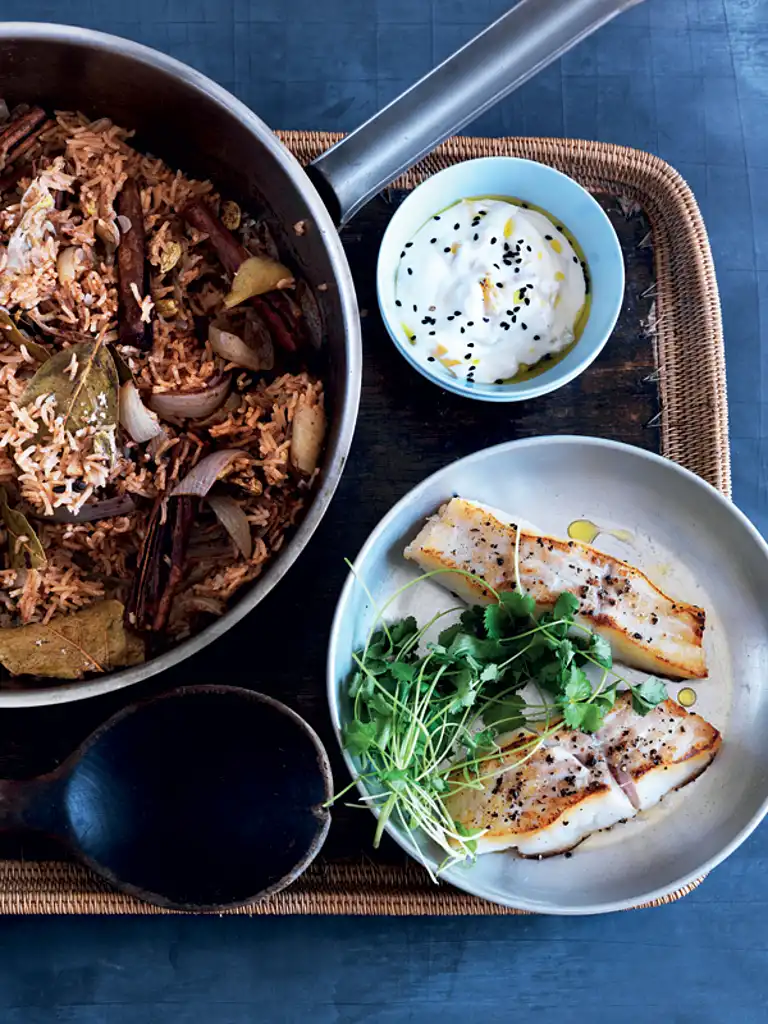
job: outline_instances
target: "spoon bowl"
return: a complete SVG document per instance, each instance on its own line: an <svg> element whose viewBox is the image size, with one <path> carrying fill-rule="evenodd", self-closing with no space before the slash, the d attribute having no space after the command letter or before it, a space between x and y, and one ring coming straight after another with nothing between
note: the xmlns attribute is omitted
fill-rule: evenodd
<svg viewBox="0 0 768 1024"><path fill-rule="evenodd" d="M21 827L46 832L66 844L70 852L121 890L159 906L185 910L218 910L251 904L284 888L303 872L322 846L331 821L324 804L332 794L331 771L324 748L314 731L288 707L262 694L228 686L200 686L181 689L123 709L97 729L55 772L33 781L0 783L0 827Z"/></svg>

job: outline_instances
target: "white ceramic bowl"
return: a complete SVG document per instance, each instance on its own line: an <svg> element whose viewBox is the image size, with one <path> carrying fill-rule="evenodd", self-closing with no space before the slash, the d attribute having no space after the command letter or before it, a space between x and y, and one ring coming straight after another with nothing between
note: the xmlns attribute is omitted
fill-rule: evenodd
<svg viewBox="0 0 768 1024"><path fill-rule="evenodd" d="M495 402L520 401L548 393L566 384L590 365L608 341L617 320L624 294L624 266L620 245L608 217L590 194L571 178L542 163L511 157L489 157L458 163L432 176L407 196L390 221L380 247L377 271L377 288L380 311L391 338L403 356L419 372L443 388L466 397ZM428 347L408 342L395 301L395 275L403 247L429 218L465 197L509 196L542 208L574 236L584 252L588 268L592 298L590 314L582 334L575 346L563 359L535 377L524 382L504 384L470 383L452 376L439 362L427 363Z"/></svg>
<svg viewBox="0 0 768 1024"><path fill-rule="evenodd" d="M707 609L704 645L710 675L705 680L667 684L671 697L692 684L698 696L694 709L723 732L723 747L703 776L665 799L659 807L577 847L570 858L554 857L540 861L520 859L511 854L487 854L471 866L455 865L444 872L445 881L490 901L539 913L588 914L624 909L668 896L704 875L738 847L768 810L768 613L768 545L735 506L699 478L670 461L640 449L600 439L567 436L526 439L489 448L447 466L418 485L383 518L361 550L339 600L328 652L328 698L337 736L350 713L348 690L353 652L362 646L381 606L420 571L401 554L428 516L455 492L532 521L546 533L563 536L572 520L586 517L608 530L630 531L628 542L603 533L595 545L638 566L667 591ZM400 592L385 614L389 622L413 613L421 623L459 602L432 579ZM407 836L390 821L386 830L410 854L436 868L443 855L421 835ZM344 751L349 771L358 776L362 766Z"/></svg>

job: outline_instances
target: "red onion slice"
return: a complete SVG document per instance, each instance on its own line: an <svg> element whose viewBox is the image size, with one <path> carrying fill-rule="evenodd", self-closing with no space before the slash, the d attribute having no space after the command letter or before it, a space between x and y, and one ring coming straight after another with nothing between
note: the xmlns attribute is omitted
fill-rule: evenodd
<svg viewBox="0 0 768 1024"><path fill-rule="evenodd" d="M224 449L212 453L202 458L184 478L178 482L170 493L171 497L186 495L206 498L212 486L237 458L251 458L248 452L238 449Z"/></svg>
<svg viewBox="0 0 768 1024"><path fill-rule="evenodd" d="M252 541L250 527L245 513L239 504L230 496L209 494L206 499L217 519L231 537L244 558L249 559L252 553Z"/></svg>
<svg viewBox="0 0 768 1024"><path fill-rule="evenodd" d="M153 394L148 403L149 407L162 418L171 422L186 419L199 420L210 415L223 404L229 393L231 382L230 375L226 374L205 388L190 392L167 392Z"/></svg>
<svg viewBox="0 0 768 1024"><path fill-rule="evenodd" d="M247 343L240 336L213 323L209 327L208 337L213 351L226 361L254 371L267 371L272 369L274 365L274 348L267 331L263 329L261 337L253 331L249 332L256 344L251 345Z"/></svg>
<svg viewBox="0 0 768 1024"><path fill-rule="evenodd" d="M132 381L127 381L121 387L119 393L119 422L135 442L142 443L149 441L159 434L164 432L155 413L146 408L136 387Z"/></svg>

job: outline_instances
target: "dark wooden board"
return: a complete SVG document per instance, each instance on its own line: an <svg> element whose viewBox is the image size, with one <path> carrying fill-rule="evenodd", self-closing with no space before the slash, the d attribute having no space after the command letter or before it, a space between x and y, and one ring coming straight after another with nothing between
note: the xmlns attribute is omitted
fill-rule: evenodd
<svg viewBox="0 0 768 1024"><path fill-rule="evenodd" d="M191 660L148 683L101 698L56 707L0 711L0 776L20 778L39 774L55 767L107 716L136 699L181 685L216 682L255 688L285 701L308 719L326 743L339 787L348 781L330 725L325 696L325 653L333 611L346 574L343 558L354 558L371 530L392 505L423 478L452 461L490 445L516 438L555 433L576 433L613 438L656 451L659 445L658 398L652 340L644 328L652 305L652 250L642 243L650 229L642 213L626 217L612 197L601 198L618 233L624 253L627 275L625 300L617 329L601 356L581 377L554 393L524 404L496 405L469 400L441 391L406 365L393 346L378 316L375 292L375 264L380 238L400 193L391 192L370 204L342 234L355 279L364 333L364 382L360 416L351 455L336 497L310 545L282 584L244 621ZM322 857L333 861L377 860L398 864L405 855L388 839L377 853L370 848L374 819L362 811L338 806ZM0 858L61 858L61 851L40 838L0 837Z"/></svg>

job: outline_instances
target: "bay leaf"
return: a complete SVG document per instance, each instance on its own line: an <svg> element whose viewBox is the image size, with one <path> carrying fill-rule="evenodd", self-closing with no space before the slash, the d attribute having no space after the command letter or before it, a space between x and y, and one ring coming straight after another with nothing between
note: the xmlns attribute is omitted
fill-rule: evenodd
<svg viewBox="0 0 768 1024"><path fill-rule="evenodd" d="M44 363L49 359L50 353L41 345L36 342L25 332L20 329L6 309L0 306L0 338L7 340L19 350L24 346L32 357L39 362Z"/></svg>
<svg viewBox="0 0 768 1024"><path fill-rule="evenodd" d="M20 404L28 405L42 395L55 394L57 414L63 416L67 427L72 431L91 426L102 427L106 433L115 429L118 416L118 372L108 346L97 340L76 344L53 355L36 372L21 397ZM74 354L77 360L77 368L74 375L69 371Z"/></svg>
<svg viewBox="0 0 768 1024"><path fill-rule="evenodd" d="M0 663L13 675L28 675L59 679L79 679L88 674L108 671L145 660L140 638L127 632L124 625L124 606L117 600L104 600L80 611L54 617L48 624L32 624L10 629L0 629Z"/></svg>
<svg viewBox="0 0 768 1024"><path fill-rule="evenodd" d="M24 514L9 506L5 489L0 486L0 516L8 534L9 564L11 569L39 568L43 567L48 563L45 551L35 531ZM18 543L19 537L27 537L23 542Z"/></svg>

